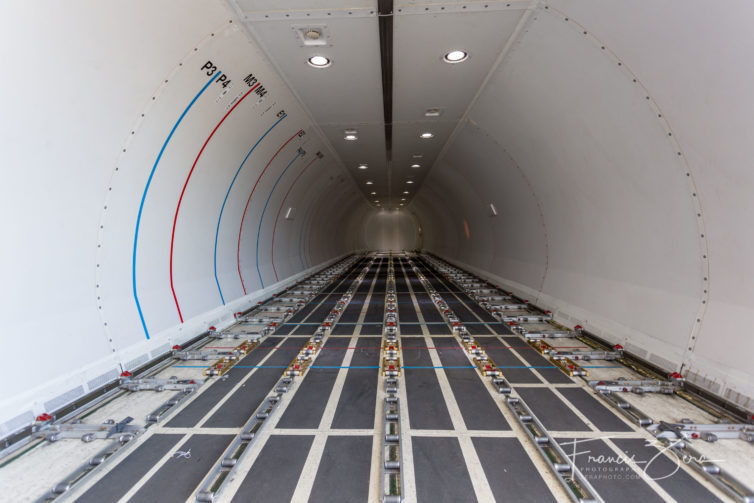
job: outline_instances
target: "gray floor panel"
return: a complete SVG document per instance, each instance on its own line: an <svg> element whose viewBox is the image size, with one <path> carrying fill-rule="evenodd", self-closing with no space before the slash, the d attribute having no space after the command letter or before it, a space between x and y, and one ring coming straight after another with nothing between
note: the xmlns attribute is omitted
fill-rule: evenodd
<svg viewBox="0 0 754 503"><path fill-rule="evenodd" d="M339 371L337 368L310 368L306 374L303 380L298 383L298 388L291 401L278 423L278 428L305 428L310 429L317 428L320 422ZM329 339L324 346L315 360L312 366L340 366L347 350L347 339Z"/></svg>
<svg viewBox="0 0 754 503"><path fill-rule="evenodd" d="M620 419L613 411L608 408L596 398L590 395L586 390L579 388L562 388L557 388L559 392L587 417L592 423L596 427L602 431L633 431L633 429Z"/></svg>
<svg viewBox="0 0 754 503"><path fill-rule="evenodd" d="M530 383L542 383L541 379L537 376L528 368L522 368L527 365L522 362L501 342L497 338L488 337L486 338L475 338L485 350L487 354L495 363L500 369L504 378L511 384Z"/></svg>
<svg viewBox="0 0 754 503"><path fill-rule="evenodd" d="M365 324L361 326L361 330L360 335L366 335L370 336L377 335L382 335L382 323L377 324Z"/></svg>
<svg viewBox="0 0 754 503"><path fill-rule="evenodd" d="M376 397L379 375L379 369L349 369L332 423L332 429L369 429L374 428Z"/></svg>
<svg viewBox="0 0 754 503"><path fill-rule="evenodd" d="M331 335L352 335L355 331L355 330L358 325L352 324L343 324L339 323L331 330Z"/></svg>
<svg viewBox="0 0 754 503"><path fill-rule="evenodd" d="M372 444L372 436L329 436L327 440L319 467L316 474L309 501L313 503L342 503L364 502L368 500Z"/></svg>
<svg viewBox="0 0 754 503"><path fill-rule="evenodd" d="M527 346L525 342L520 338L516 337L503 337L505 343L515 348L516 351L530 366L535 367L545 380L554 384L569 383L573 383L572 379L555 366L547 359L538 352L532 348Z"/></svg>
<svg viewBox="0 0 754 503"><path fill-rule="evenodd" d="M351 361L351 366L374 366L379 365L380 361L381 343L381 338L377 337L365 337L358 339Z"/></svg>
<svg viewBox="0 0 754 503"><path fill-rule="evenodd" d="M515 390L529 407L533 413L542 423L547 430L562 431L589 431L587 425L559 398L549 389L545 388L528 388L518 386Z"/></svg>
<svg viewBox="0 0 754 503"><path fill-rule="evenodd" d="M278 428L295 428L314 429L318 428L328 400L339 371L338 369L310 369L307 373L304 380L298 384L298 389L277 425Z"/></svg>
<svg viewBox="0 0 754 503"><path fill-rule="evenodd" d="M207 420L203 427L240 427L245 424L267 395L271 393L273 387L283 374L284 368L258 368L255 373ZM287 366L293 359L303 345L301 339L287 339L264 363L265 367Z"/></svg>
<svg viewBox="0 0 754 503"><path fill-rule="evenodd" d="M476 369L444 369L454 396L458 404L467 429L478 430L507 430L511 429L491 395L480 378ZM464 366L470 364L465 352L455 340L444 338L434 338L433 341L443 366Z"/></svg>
<svg viewBox="0 0 754 503"><path fill-rule="evenodd" d="M313 335L316 331L319 325L315 324L306 324L297 326L295 330L290 335Z"/></svg>
<svg viewBox="0 0 754 503"><path fill-rule="evenodd" d="M477 501L460 446L457 438L433 437L421 437L413 436L412 441L417 497L417 502L446 502L451 503Z"/></svg>
<svg viewBox="0 0 754 503"><path fill-rule="evenodd" d="M233 439L232 435L200 435L193 435L179 450L185 452L190 452L190 456L183 456L171 457L139 490L129 501L133 503L157 503L184 502L198 486L201 481Z"/></svg>
<svg viewBox="0 0 754 503"><path fill-rule="evenodd" d="M400 324L400 332L402 336L409 335L422 335L422 326L418 324L404 324L402 321Z"/></svg>
<svg viewBox="0 0 754 503"><path fill-rule="evenodd" d="M713 502L722 501L715 496L698 481L684 470L678 468L684 461L670 454L670 457L660 454L657 448L647 443L649 441L642 439L613 439L613 441L620 449L626 453L627 457L635 460L641 469L645 470L646 474L654 480L675 499L680 502L696 501Z"/></svg>
<svg viewBox="0 0 754 503"><path fill-rule="evenodd" d="M234 368L229 371L224 378L218 379L214 378L204 386L210 386L200 394L194 397L192 401L166 424L169 427L194 427L205 414L226 395L230 392L233 387L253 369L249 368ZM267 339L240 361L238 365L245 367L250 367L256 365L264 358L283 340L279 337L273 337Z"/></svg>
<svg viewBox="0 0 754 503"><path fill-rule="evenodd" d="M312 444L314 437L303 435L290 436L272 435L266 443L241 485L232 501L242 503L253 501L268 502L272 503L277 502L281 503L290 501L298 482L307 456Z"/></svg>
<svg viewBox="0 0 754 503"><path fill-rule="evenodd" d="M592 439L578 439L575 446L577 454L571 458L584 476L606 502L615 503L633 503L637 502L646 503L662 502L663 500L622 458L608 447L602 440ZM566 453L574 451L573 439L565 438L557 438ZM710 501L697 498L691 501Z"/></svg>
<svg viewBox="0 0 754 503"><path fill-rule="evenodd" d="M451 333L450 327L447 324L443 323L441 324L431 324L427 325L428 330L431 335L450 335Z"/></svg>
<svg viewBox="0 0 754 503"><path fill-rule="evenodd" d="M483 438L475 437L472 441L496 501L514 501L518 503L543 503L556 501L528 455L517 438Z"/></svg>
<svg viewBox="0 0 754 503"><path fill-rule="evenodd" d="M230 398L201 426L208 428L239 428L245 424L263 401L271 392L277 381L281 378L284 369L268 369L264 368L257 370L245 384L233 393Z"/></svg>
<svg viewBox="0 0 754 503"><path fill-rule="evenodd" d="M181 434L155 434L130 453L126 458L82 495L78 496L76 501L87 503L99 503L107 501L117 501L128 491L183 437Z"/></svg>
<svg viewBox="0 0 754 503"><path fill-rule="evenodd" d="M453 429L453 427L435 371L429 367L420 369L404 369L410 425L412 429ZM405 366L431 366L432 364L426 345L422 338L403 338L404 348L403 353ZM413 349L406 349L407 345Z"/></svg>

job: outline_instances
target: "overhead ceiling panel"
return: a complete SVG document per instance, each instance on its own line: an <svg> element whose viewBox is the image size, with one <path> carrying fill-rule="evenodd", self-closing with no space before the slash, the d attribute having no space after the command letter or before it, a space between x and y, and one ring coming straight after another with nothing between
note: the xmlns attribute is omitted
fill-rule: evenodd
<svg viewBox="0 0 754 503"><path fill-rule="evenodd" d="M366 175L386 191L387 174L379 32L376 0L358 0L345 4L341 1L275 1L229 0L239 13L251 35L255 38L309 112L365 195L372 199L370 187L364 184ZM327 57L332 62L327 68L316 68L308 64L308 59L316 55ZM358 130L358 141L344 141L344 130ZM317 30L321 35L318 40L310 40L302 35L310 29ZM357 169L358 163L368 163L368 174Z"/></svg>
<svg viewBox="0 0 754 503"><path fill-rule="evenodd" d="M419 183L432 165L487 76L507 42L514 32L529 2L435 2L431 4L414 1L398 1L394 8L394 28L393 165L393 190L401 192L407 177L414 176ZM457 63L446 63L442 57L452 50L461 50L469 54L467 60ZM421 168L414 170L407 167L413 163L415 154L422 154ZM434 139L420 140L419 134L425 131L433 133ZM440 115L433 117L424 116L427 109L437 109Z"/></svg>

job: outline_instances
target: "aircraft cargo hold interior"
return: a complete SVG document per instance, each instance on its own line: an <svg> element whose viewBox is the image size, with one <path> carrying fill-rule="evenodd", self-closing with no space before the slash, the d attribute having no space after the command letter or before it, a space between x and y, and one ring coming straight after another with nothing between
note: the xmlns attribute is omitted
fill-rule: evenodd
<svg viewBox="0 0 754 503"><path fill-rule="evenodd" d="M136 0L129 2L74 0L67 2L7 2L0 8L6 77L2 86L2 262L5 365L0 382L0 502L492 502L754 502L754 342L754 234L748 231L754 210L754 128L753 5L748 2L545 0L474 1L436 0Z"/></svg>

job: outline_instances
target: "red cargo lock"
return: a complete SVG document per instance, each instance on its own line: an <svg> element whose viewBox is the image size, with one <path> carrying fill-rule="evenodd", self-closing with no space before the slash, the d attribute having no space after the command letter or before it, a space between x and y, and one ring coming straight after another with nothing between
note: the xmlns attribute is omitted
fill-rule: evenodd
<svg viewBox="0 0 754 503"><path fill-rule="evenodd" d="M171 348L174 350L180 350L183 348L179 345L175 345Z"/></svg>
<svg viewBox="0 0 754 503"><path fill-rule="evenodd" d="M120 377L131 377L132 375L132 373L128 371L123 371L120 375Z"/></svg>

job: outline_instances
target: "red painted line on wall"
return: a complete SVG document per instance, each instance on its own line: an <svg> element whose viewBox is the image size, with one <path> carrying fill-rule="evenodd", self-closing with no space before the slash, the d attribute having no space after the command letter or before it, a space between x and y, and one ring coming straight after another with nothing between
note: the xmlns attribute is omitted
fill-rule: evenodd
<svg viewBox="0 0 754 503"><path fill-rule="evenodd" d="M237 243L237 269L244 294L245 296L247 293L240 266L240 246L244 222L250 202L260 180L272 162L283 149L289 143L304 130L299 130L285 142L279 148L270 159L260 174L255 183L247 200L240 224Z"/></svg>
<svg viewBox="0 0 754 503"><path fill-rule="evenodd" d="M227 118L236 108L259 84L258 82L246 92L241 99L233 105L229 111L225 114L212 131L204 143L194 161L182 189L176 209L171 233L170 256L170 284L172 293L181 323L184 322L174 286L173 275L173 256L175 232L179 212L184 194L190 179L197 164L203 152L215 133Z"/></svg>
<svg viewBox="0 0 754 503"><path fill-rule="evenodd" d="M279 217L279 216L287 198L295 184L303 174L313 163L319 159L319 157L316 157L303 168L293 181L285 195L281 203L277 213L273 229L271 249L271 260L276 282L279 280L276 269L274 259L274 246L276 229Z"/></svg>

